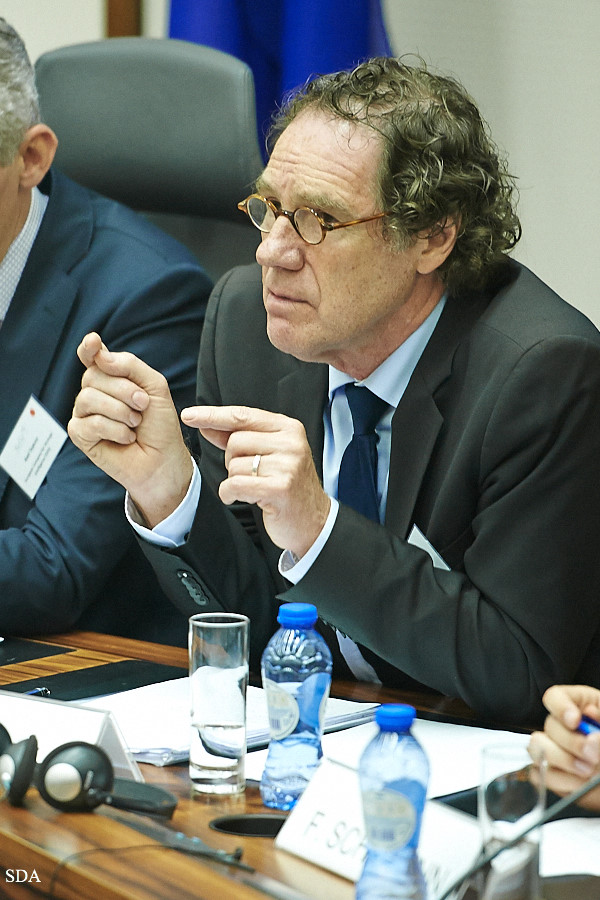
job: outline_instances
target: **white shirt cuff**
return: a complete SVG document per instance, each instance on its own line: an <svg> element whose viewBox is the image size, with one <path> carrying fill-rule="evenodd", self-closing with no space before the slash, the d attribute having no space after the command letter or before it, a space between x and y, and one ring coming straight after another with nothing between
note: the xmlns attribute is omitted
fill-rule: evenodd
<svg viewBox="0 0 600 900"><path fill-rule="evenodd" d="M278 566L280 574L293 584L297 584L308 571L322 550L330 535L336 520L339 508L339 504L337 500L330 498L331 502L328 516L321 532L309 550L299 560L290 550L284 550L280 557Z"/></svg>
<svg viewBox="0 0 600 900"><path fill-rule="evenodd" d="M151 529L143 525L140 514L127 492L125 498L125 513L129 522L138 535L145 540L155 545L170 548L178 547L184 544L191 529L200 497L201 485L201 475L194 459L192 458L194 472L186 495L177 508L165 519Z"/></svg>

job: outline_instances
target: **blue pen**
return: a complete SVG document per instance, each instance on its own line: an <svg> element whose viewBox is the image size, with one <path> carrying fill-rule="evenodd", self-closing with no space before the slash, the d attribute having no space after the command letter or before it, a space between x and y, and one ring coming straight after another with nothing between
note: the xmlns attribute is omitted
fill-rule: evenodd
<svg viewBox="0 0 600 900"><path fill-rule="evenodd" d="M33 689L25 692L25 695L46 697L50 696L51 692L47 687L37 687Z"/></svg>
<svg viewBox="0 0 600 900"><path fill-rule="evenodd" d="M599 723L590 717L582 714L582 720L579 725L577 729L581 734L588 735L594 733L600 732L600 723Z"/></svg>

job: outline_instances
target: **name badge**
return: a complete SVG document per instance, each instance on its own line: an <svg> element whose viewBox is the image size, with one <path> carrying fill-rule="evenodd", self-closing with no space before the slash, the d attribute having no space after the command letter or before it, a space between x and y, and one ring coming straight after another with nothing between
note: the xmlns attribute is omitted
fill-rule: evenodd
<svg viewBox="0 0 600 900"><path fill-rule="evenodd" d="M29 498L33 499L67 438L67 432L33 395L31 395L0 454L0 465L25 493Z"/></svg>

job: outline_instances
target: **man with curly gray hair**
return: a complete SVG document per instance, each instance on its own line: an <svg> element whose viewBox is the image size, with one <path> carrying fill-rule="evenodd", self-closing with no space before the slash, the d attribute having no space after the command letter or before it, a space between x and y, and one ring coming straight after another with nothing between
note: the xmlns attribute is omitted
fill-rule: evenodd
<svg viewBox="0 0 600 900"><path fill-rule="evenodd" d="M396 59L380 58L366 63L353 71L322 76L307 84L306 88L292 95L276 117L269 134L269 144L273 147L284 129L305 109L318 110L351 122L360 122L380 134L382 151L377 177L377 204L388 212L381 225L395 235L398 247L404 250L418 234L436 230L452 220L460 221L460 237L451 253L438 269L447 287L458 290L471 290L482 286L505 261L505 253L513 248L520 238L520 224L514 208L514 183L473 100L453 78L428 71L423 62L410 66Z"/></svg>
<svg viewBox="0 0 600 900"><path fill-rule="evenodd" d="M463 700L482 716L513 723L540 721L543 691L553 682L584 680L600 685L600 334L591 323L507 254L520 237L512 180L473 101L456 80L430 72L423 64L385 58L367 61L353 70L315 78L285 104L271 129L269 162L240 208L261 232L256 266L233 270L213 289L202 340L196 406L181 415L201 432L202 455L197 465L184 448L164 380L141 360L113 352L96 334L85 337L78 352L87 368L68 431L80 448L129 490L128 514L166 591L186 616L201 609L237 609L250 615L254 665L274 625L280 601L313 601L334 654L335 673L409 689L416 685Z"/></svg>

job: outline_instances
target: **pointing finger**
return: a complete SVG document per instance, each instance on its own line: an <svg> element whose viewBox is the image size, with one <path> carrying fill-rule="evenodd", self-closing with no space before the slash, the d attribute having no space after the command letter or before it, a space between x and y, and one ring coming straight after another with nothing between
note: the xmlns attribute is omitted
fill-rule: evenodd
<svg viewBox="0 0 600 900"><path fill-rule="evenodd" d="M186 408L182 411L181 417L185 424L198 428L202 431L221 431L231 433L238 431L251 431L274 432L281 430L289 419L284 415L250 407L242 406L198 406Z"/></svg>

